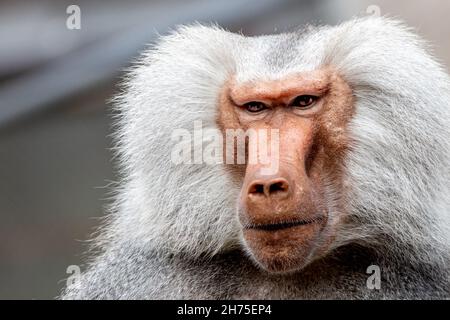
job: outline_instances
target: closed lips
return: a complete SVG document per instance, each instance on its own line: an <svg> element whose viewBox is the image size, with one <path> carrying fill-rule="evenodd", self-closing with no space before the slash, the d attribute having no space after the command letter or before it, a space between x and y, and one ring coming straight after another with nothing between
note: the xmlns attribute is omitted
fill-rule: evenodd
<svg viewBox="0 0 450 320"><path fill-rule="evenodd" d="M279 222L266 224L250 224L246 226L245 225L245 229L252 229L268 231L273 231L290 228L298 226L311 224L322 220L324 218L320 217L313 217L315 218L300 220L283 221Z"/></svg>

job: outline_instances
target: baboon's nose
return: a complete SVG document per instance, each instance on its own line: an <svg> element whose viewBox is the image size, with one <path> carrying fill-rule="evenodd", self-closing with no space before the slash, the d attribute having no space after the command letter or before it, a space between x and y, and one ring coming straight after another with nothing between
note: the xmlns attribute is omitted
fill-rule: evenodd
<svg viewBox="0 0 450 320"><path fill-rule="evenodd" d="M290 185L287 179L280 177L264 179L259 179L254 181L249 184L248 191L247 193L248 197L264 197L268 198L273 197L285 197L289 195L290 189Z"/></svg>

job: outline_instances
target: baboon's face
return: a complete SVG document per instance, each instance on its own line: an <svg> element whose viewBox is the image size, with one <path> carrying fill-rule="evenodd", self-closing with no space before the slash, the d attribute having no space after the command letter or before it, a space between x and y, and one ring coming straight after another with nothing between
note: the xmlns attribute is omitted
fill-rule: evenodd
<svg viewBox="0 0 450 320"><path fill-rule="evenodd" d="M353 100L351 90L345 81L330 68L317 71L290 75L277 80L266 80L238 83L232 78L226 83L220 99L218 122L220 129L241 129L247 132L265 132L266 141L249 138L245 141L245 164L228 166L231 174L242 182L238 210L244 245L256 262L263 268L272 272L286 272L300 269L313 259L327 251L335 236L337 228L342 221L345 212L343 163L349 145L348 124L353 114ZM225 154L237 153L237 146L227 143Z"/></svg>

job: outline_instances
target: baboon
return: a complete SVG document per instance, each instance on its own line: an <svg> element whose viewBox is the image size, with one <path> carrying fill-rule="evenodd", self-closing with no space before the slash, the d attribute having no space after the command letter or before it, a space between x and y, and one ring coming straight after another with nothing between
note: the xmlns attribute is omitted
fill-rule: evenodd
<svg viewBox="0 0 450 320"><path fill-rule="evenodd" d="M193 25L180 27L146 51L124 81L124 91L116 97L114 104L120 114L117 121L116 136L121 182L107 219L94 241L94 252L79 280L63 290L62 299L418 299L450 298L450 82L447 74L428 52L427 44L399 21L382 17L355 18L336 26L309 26L290 33L252 37L232 33L215 26ZM229 129L255 130L278 129L277 171L264 175L262 163L173 163L171 156L175 143L172 134L176 128L190 129L195 121L201 121L203 127L224 133ZM370 286L370 269L374 264L380 271L379 287ZM236 148L225 145L224 154L236 153ZM246 139L245 150L252 144Z"/></svg>

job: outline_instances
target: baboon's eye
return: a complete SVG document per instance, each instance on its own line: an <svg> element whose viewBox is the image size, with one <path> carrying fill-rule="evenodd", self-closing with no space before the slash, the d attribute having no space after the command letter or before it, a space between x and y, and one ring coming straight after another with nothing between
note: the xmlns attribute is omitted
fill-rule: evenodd
<svg viewBox="0 0 450 320"><path fill-rule="evenodd" d="M296 107L302 109L307 109L313 106L318 99L318 97L317 96L307 95L303 95L296 97L291 104L291 106Z"/></svg>
<svg viewBox="0 0 450 320"><path fill-rule="evenodd" d="M243 107L249 112L252 113L256 113L261 111L267 109L267 107L264 103L256 101L246 103Z"/></svg>

